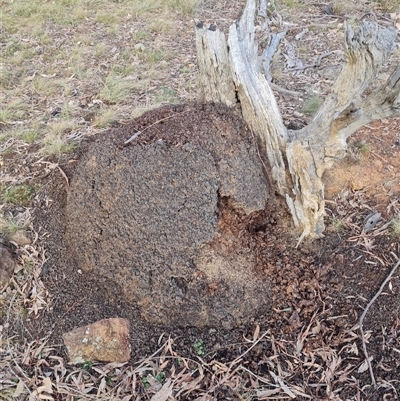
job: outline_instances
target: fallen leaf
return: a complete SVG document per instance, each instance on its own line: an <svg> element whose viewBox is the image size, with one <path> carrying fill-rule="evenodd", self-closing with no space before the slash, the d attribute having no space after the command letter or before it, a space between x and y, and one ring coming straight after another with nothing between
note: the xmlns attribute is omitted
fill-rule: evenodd
<svg viewBox="0 0 400 401"><path fill-rule="evenodd" d="M24 384L22 380L19 380L17 386L13 395L14 398L18 398L17 397L25 392L25 388Z"/></svg>
<svg viewBox="0 0 400 401"><path fill-rule="evenodd" d="M153 396L150 401L167 401L168 398L172 396L172 390L173 384L169 378L164 384L160 390L154 395Z"/></svg>
<svg viewBox="0 0 400 401"><path fill-rule="evenodd" d="M374 357L369 357L368 360L365 360L362 365L361 364L359 368L358 369L358 373L362 373L368 370L368 361L371 362L373 358Z"/></svg>

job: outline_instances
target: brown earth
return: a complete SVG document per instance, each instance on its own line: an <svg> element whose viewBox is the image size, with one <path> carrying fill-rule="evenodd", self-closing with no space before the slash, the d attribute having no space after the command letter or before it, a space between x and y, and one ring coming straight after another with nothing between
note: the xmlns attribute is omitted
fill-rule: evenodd
<svg viewBox="0 0 400 401"><path fill-rule="evenodd" d="M229 327L245 322L269 303L269 280L259 278L256 269L256 256L251 247L244 245L220 217L228 203L243 221L254 220L265 207L269 192L255 144L250 133L243 124L238 113L221 106L194 105L165 107L143 115L140 119L97 137L86 148L76 165L70 184L65 211L65 234L62 244L64 248L61 259L83 273L81 281L85 282L85 276L96 277L107 287L116 285L121 290L123 299L139 307L145 320L150 323L199 327L208 325ZM133 136L138 134L138 138L125 144Z"/></svg>

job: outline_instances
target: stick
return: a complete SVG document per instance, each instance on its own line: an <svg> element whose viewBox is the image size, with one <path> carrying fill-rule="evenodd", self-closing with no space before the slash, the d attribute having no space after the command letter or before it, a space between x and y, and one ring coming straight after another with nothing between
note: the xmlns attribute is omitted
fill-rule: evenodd
<svg viewBox="0 0 400 401"><path fill-rule="evenodd" d="M280 86L273 83L269 83L271 89L283 94L283 95L287 95L291 97L297 98L301 96L301 94L300 92L288 90Z"/></svg>
<svg viewBox="0 0 400 401"><path fill-rule="evenodd" d="M139 135L143 132L139 131L133 135L127 140L125 141L123 145L124 145L124 146L128 144L139 136Z"/></svg>
<svg viewBox="0 0 400 401"><path fill-rule="evenodd" d="M175 112L175 113L171 115L161 119L153 123L146 127L141 131L139 131L137 132L124 142L123 144L124 148L126 146L132 141L145 131L155 125L159 123L169 119L179 114L185 113L188 110L186 110L182 112Z"/></svg>
<svg viewBox="0 0 400 401"><path fill-rule="evenodd" d="M366 345L364 332L363 327L363 322L366 315L369 309L379 296L382 292L385 286L391 278L400 264L400 258L382 284L377 292L374 296L370 301L366 307L360 318L359 323L362 341L363 350L368 366L371 378L372 384L376 390L377 386L372 367L368 354Z"/></svg>
<svg viewBox="0 0 400 401"><path fill-rule="evenodd" d="M305 70L305 69L319 67L321 64L322 59L331 55L332 54L337 53L337 51L329 51L319 56L317 62L303 66L299 67L288 69L289 72Z"/></svg>

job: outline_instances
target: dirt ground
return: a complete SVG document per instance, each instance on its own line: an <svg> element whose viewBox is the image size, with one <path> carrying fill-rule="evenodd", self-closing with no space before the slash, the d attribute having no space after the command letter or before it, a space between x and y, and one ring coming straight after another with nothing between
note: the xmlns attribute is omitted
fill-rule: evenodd
<svg viewBox="0 0 400 401"><path fill-rule="evenodd" d="M124 301L119 288L103 284L103 288L88 274L79 274L65 253L60 253L63 237L63 215L67 188L65 178L56 170L48 180L39 199L35 223L50 234L47 243L47 261L44 266L43 281L52 298L51 312L45 314L43 319L27 326L35 338L45 337L53 329L51 341L57 343L62 333L74 328L103 318L118 316L128 318L132 325L132 362L154 352L162 333L174 339L174 350L183 357L196 358L195 343L201 339L204 349L203 359L207 364L215 360L226 363L241 355L243 338L251 337L256 327L276 340L281 369L287 373L291 381L311 385L307 393L318 399L324 399L332 388L340 399L351 399L360 393L365 400L382 399L383 395L396 399L400 387L399 338L400 283L399 274L394 275L388 286L369 311L364 324L368 339L368 350L373 362L380 387L376 392L371 388L368 370L362 369L364 359L357 325L362 312L393 266L400 251L399 238L393 235L389 228L379 231L380 227L400 211L400 174L397 120L381 124L379 137L376 127L366 128L355 135L354 141L367 141L372 149L363 153L356 147L340 165L330 172L332 178L327 180L328 205L327 230L324 238L295 248L296 240L284 205L275 204L256 218L244 221L228 204L223 207L224 220L231 230L256 251L259 272L272 282L271 304L273 309L251 319L247 325L231 330L210 327L206 329L149 325L142 318L137 308ZM261 377L276 352L266 340L257 346L242 359L242 364ZM371 231L363 233L364 220L373 210L382 213L382 221ZM141 118L148 125L159 120L164 112L153 111ZM79 155L60 165L69 178L73 178L73 162ZM321 376L320 367L328 361L331 365L331 377ZM308 363L316 367L311 372L303 367ZM45 199L52 199L50 208L44 207ZM171 134L167 120L162 127ZM145 126L139 118L137 126ZM376 161L383 165L378 170Z"/></svg>
<svg viewBox="0 0 400 401"><path fill-rule="evenodd" d="M203 360L207 363L216 360L226 364L241 355L246 344L243 338L251 338L256 327L276 341L277 350L270 347L273 342L263 340L241 360L243 364L261 377L277 352L281 367L290 377L292 382L317 386L308 388L315 399L325 399L329 384L333 390L344 386L345 392L337 392L338 399L350 399L358 394L364 399L382 399L383 394L391 394L389 399L396 399L399 386L399 299L400 281L397 273L368 313L364 327L368 335L368 350L373 359L378 382L384 384L377 393L372 392L368 372L357 373L364 360L357 328L358 320L367 303L375 293L393 265L400 250L399 241L388 229L379 232L379 227L399 211L400 196L397 133L395 120L381 125L386 141L377 140L367 154L352 154L335 170L343 172L328 182L327 193L337 186L342 189L335 195L331 195L328 203L327 230L325 238L295 248L295 238L290 231L288 215L282 210L268 210L255 221L247 222L245 234L240 237L257 249L259 268L274 284L272 299L273 310L254 319L246 326L231 330L150 326L140 318L139 311L123 301L117 288L101 287L88 276L79 275L66 260L61 264L59 256L62 233L62 219L67 187L65 179L56 169L46 181L37 204L35 225L50 234L46 245L48 262L44 265L43 280L51 296L51 311L41 319L27 322L26 327L32 339L44 337L49 331L54 329L50 343L57 344L62 333L73 328L102 318L119 316L128 318L132 323L132 362L154 352L161 334L172 336L176 353L187 358L196 358L196 349L192 346L201 339L204 349ZM382 212L383 222L368 234L362 233L364 218L372 211ZM238 229L239 216L227 206L224 211L232 229ZM393 179L385 179L385 174L377 169L374 160L393 160L384 167L393 174ZM355 185L360 186L359 174L360 168L375 185L352 189ZM324 381L319 368L328 362L332 365L332 376ZM61 165L67 176L71 176L76 155ZM371 140L371 129L366 129L356 134L356 140ZM232 390L220 388L221 400ZM303 365L311 362L315 369L310 373ZM58 351L65 357L62 346ZM348 173L354 170L357 174Z"/></svg>
<svg viewBox="0 0 400 401"><path fill-rule="evenodd" d="M69 181L73 176L75 165L85 147L73 154L57 158L48 158L49 167L44 174L35 174L43 169L35 154L36 143L2 155L3 174L27 174L41 187L33 205L33 232L40 233L38 241L46 250L40 277L51 301L39 319L28 318L15 326L15 332L33 342L45 337L54 351L50 365L67 358L61 342L61 334L70 329L107 317L125 317L131 321L132 365L153 355L157 357L150 363L154 372L163 371L172 378L185 362L194 373L190 379L194 389L185 399L192 400L294 399L331 400L396 400L400 398L400 269L396 272L367 314L363 324L368 351L379 388L374 389L365 359L359 327L360 316L400 256L400 239L386 223L400 214L400 118L375 122L350 137L348 156L325 175L327 208L325 237L296 247L296 236L284 205L279 199L254 219L245 219L227 203L221 205L223 220L239 238L256 252L258 273L272 282L271 309L249 320L248 324L228 330L212 327L200 328L150 325L142 319L138 309L122 300L120 288L100 284L88 275L79 273L63 254L64 212ZM282 73L285 58L281 55L272 67L276 84L303 95L299 98L288 97L276 92L285 123L289 128L299 128L312 118L301 110L304 101L316 94L323 96L328 92L335 69L342 61L343 53L333 53L316 68L306 69L300 74ZM289 29L288 38L293 38L307 26L313 25L306 42L316 45L300 51L310 63L325 49L337 50L342 48L341 27L343 16L356 5L348 2L336 17L324 11L325 4L312 3L308 10L292 18L298 25ZM221 1L218 8L221 27L228 24L244 2L232 2L231 7ZM373 212L381 212L382 218L372 230L364 232L365 219ZM135 124L146 126L160 119L156 110L139 118ZM161 370L157 352L162 342L169 338L160 359L173 361ZM144 381L136 386L142 390L137 399L151 399ZM216 9L203 9L202 18L212 20ZM92 382L98 372L89 367L87 383ZM33 362L28 366L33 376L37 369ZM89 136L84 140L89 147L95 137ZM193 45L188 45L188 54L193 54ZM334 20L335 26L323 33ZM121 129L120 123L115 123L114 129ZM167 120L163 128L168 129Z"/></svg>

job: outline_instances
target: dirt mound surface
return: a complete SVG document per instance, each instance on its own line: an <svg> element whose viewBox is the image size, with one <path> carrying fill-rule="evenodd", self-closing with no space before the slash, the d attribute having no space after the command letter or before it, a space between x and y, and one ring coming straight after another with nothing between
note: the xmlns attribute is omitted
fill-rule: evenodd
<svg viewBox="0 0 400 401"><path fill-rule="evenodd" d="M226 108L211 106L168 107L149 113L131 124L121 127L97 138L80 159L73 176L67 201L66 212L67 219L65 241L67 256L75 261L77 268L94 275L104 282L120 287L126 300L139 306L143 316L148 322L166 324L198 326L210 325L228 327L243 323L268 304L268 282L261 280L254 271L256 260L252 250L235 237L222 221L222 209L228 205L241 215L241 222L265 209L269 191L255 144L251 140L251 135L238 117Z"/></svg>

